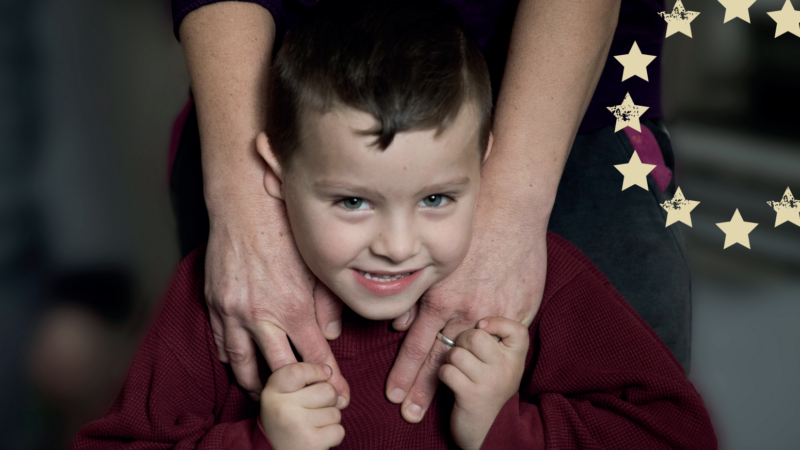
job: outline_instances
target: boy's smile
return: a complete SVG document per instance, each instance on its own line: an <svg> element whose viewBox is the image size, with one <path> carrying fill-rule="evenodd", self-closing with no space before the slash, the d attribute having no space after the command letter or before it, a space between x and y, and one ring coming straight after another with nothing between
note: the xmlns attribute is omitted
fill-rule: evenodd
<svg viewBox="0 0 800 450"><path fill-rule="evenodd" d="M349 108L335 107L326 114L306 113L302 121L302 142L289 173L282 173L263 134L258 139L258 150L272 170L267 171L265 185L270 195L285 200L290 224L300 253L312 272L359 315L372 320L386 320L398 317L410 308L429 287L454 271L466 254L471 241L473 220L480 184L479 122L473 103L466 103L456 119L436 138L435 129L397 133L389 147L382 151L370 145L377 137L354 132L372 129L378 123L370 114ZM383 281L384 275L408 275L393 281Z"/></svg>

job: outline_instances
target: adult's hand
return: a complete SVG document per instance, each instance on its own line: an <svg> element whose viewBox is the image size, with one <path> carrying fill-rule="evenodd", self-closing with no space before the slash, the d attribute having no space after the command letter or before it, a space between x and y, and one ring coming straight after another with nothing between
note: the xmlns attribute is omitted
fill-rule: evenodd
<svg viewBox="0 0 800 450"><path fill-rule="evenodd" d="M530 223L519 223L519 214L504 214L496 203L486 197L479 199L471 246L464 261L453 273L429 289L411 311L409 317L401 317L394 322L395 329L405 329L410 326L387 382L387 398L396 403L403 401L402 414L407 422L417 423L424 415L439 385L438 370L450 348L435 338L440 329L443 335L453 339L466 329L473 328L480 319L492 316L503 316L530 325L540 306L546 273L546 229L535 230Z"/></svg>
<svg viewBox="0 0 800 450"><path fill-rule="evenodd" d="M259 399L263 384L258 370L256 351L260 350L272 372L297 360L287 340L287 334L305 362L329 364L335 372L330 381L342 398L336 406L343 409L349 401L349 387L339 371L338 366L317 321L323 321L326 325L340 318L343 304L325 285L317 280L304 263L295 245L283 205L269 205L275 209L263 227L256 224L240 229L230 227L230 222L213 222L206 252L205 295L209 309L211 326L220 361L230 364L238 382L255 399ZM326 329L327 338L339 337L340 326Z"/></svg>
<svg viewBox="0 0 800 450"><path fill-rule="evenodd" d="M256 152L254 140L266 122L266 88L276 30L273 18L266 9L255 3L226 1L203 6L188 14L182 22L179 31L194 94L200 132L204 193L210 221L210 234L206 254L206 299L209 306L212 330L221 361L230 363L238 383L257 397L263 386L259 377L255 353L259 347L272 371L296 360L289 343L289 338L305 362L330 365L334 372L330 381L344 399L340 408L349 402L349 387L342 377L329 346L316 321L331 322L340 316L341 303L315 279L303 262L294 244L283 202L267 195L263 183L266 165ZM330 339L339 335L335 330Z"/></svg>
<svg viewBox="0 0 800 450"><path fill-rule="evenodd" d="M386 395L392 402L401 403L402 416L411 423L421 421L439 385L437 373L448 347L435 339L440 328L444 336L453 338L486 316L502 316L530 325L540 305L546 271L546 230L561 175L574 138L605 64L619 15L620 0L578 0L571 2L556 2L548 0L520 0L509 44L508 57L495 110L493 149L483 168L472 243L466 258L452 274L429 289L408 318L402 317L394 322L395 329L410 328L387 380Z"/></svg>

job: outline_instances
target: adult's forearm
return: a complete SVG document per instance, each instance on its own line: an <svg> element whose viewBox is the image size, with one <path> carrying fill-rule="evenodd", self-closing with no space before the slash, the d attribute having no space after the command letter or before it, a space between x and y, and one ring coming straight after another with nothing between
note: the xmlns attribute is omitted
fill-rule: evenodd
<svg viewBox="0 0 800 450"><path fill-rule="evenodd" d="M543 232L546 227L566 160L578 129L603 69L617 24L620 0L586 0L565 2L548 0L520 0L512 31L507 60L495 111L493 150L482 171L483 186L490 201L502 203L507 211L524 215L526 221L532 220Z"/></svg>
<svg viewBox="0 0 800 450"><path fill-rule="evenodd" d="M189 14L182 22L179 32L189 72L199 122L205 197L212 223L219 215L238 216L249 212L243 205L263 203L267 196L264 192L263 177L266 167L255 150L255 137L263 130L266 119L266 88L275 34L275 24L271 15L266 9L256 4L243 2L219 2L202 7Z"/></svg>

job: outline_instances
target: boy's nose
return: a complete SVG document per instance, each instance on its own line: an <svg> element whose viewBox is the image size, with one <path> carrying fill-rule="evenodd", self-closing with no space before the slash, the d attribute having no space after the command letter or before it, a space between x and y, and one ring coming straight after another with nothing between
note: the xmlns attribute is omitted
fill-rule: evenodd
<svg viewBox="0 0 800 450"><path fill-rule="evenodd" d="M418 253L421 245L421 240L411 221L404 219L397 218L394 220L388 221L377 230L377 234L373 238L371 247L373 252L377 255L383 256L389 259L396 264L400 264L408 260Z"/></svg>

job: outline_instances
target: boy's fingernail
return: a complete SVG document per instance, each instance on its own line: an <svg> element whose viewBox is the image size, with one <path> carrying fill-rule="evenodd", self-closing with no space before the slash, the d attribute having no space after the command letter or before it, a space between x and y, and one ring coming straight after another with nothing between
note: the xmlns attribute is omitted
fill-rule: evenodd
<svg viewBox="0 0 800 450"><path fill-rule="evenodd" d="M400 319L400 322L403 324L407 324L409 320L410 316L410 312L408 311L402 315Z"/></svg>
<svg viewBox="0 0 800 450"><path fill-rule="evenodd" d="M485 328L488 324L489 323L485 320L482 320L478 322L477 327L480 329Z"/></svg>
<svg viewBox="0 0 800 450"><path fill-rule="evenodd" d="M332 368L328 365L326 363L324 370L326 374L331 375L332 375Z"/></svg>
<svg viewBox="0 0 800 450"><path fill-rule="evenodd" d="M421 416L422 411L421 407L415 404L411 404L407 409L408 415L413 419L419 419Z"/></svg>
<svg viewBox="0 0 800 450"><path fill-rule="evenodd" d="M259 401L260 399L260 395L254 392L249 392L249 395L251 399L255 401Z"/></svg>
<svg viewBox="0 0 800 450"><path fill-rule="evenodd" d="M389 394L389 398L391 402L397 403L401 402L405 397L405 392L399 388L394 388Z"/></svg>
<svg viewBox="0 0 800 450"><path fill-rule="evenodd" d="M336 407L337 409L341 409L344 408L346 401L345 397L339 396L337 400Z"/></svg>
<svg viewBox="0 0 800 450"><path fill-rule="evenodd" d="M339 335L341 327L341 322L342 321L338 320L329 323L326 329L326 333L331 337Z"/></svg>

